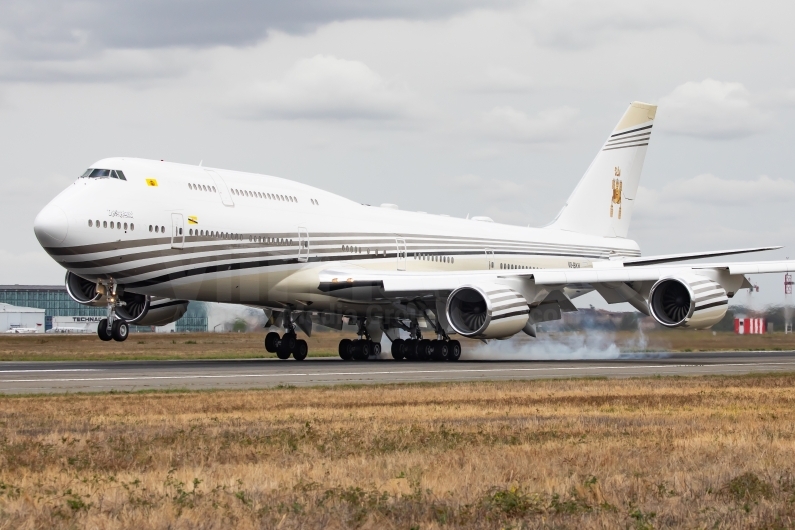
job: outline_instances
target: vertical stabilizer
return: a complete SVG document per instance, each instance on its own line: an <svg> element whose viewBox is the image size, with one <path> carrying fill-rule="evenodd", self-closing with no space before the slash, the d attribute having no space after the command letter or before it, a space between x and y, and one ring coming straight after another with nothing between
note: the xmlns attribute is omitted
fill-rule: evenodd
<svg viewBox="0 0 795 530"><path fill-rule="evenodd" d="M550 227L563 230L606 237L627 237L642 168L650 138L657 106L634 101L624 114Z"/></svg>

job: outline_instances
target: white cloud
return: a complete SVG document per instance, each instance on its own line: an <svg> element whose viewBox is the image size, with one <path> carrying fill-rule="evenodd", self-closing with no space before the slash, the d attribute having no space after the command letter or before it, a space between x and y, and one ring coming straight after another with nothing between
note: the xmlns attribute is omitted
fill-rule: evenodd
<svg viewBox="0 0 795 530"><path fill-rule="evenodd" d="M406 87L386 80L362 62L337 58L333 56L317 55L311 58L299 60L281 79L257 83L242 91L230 95L230 106L237 117L284 119L319 119L342 120L350 119L385 120L400 118L410 114L413 97Z"/></svg>
<svg viewBox="0 0 795 530"><path fill-rule="evenodd" d="M716 210L723 210L727 215L732 211L736 212L741 209L757 209L764 205L771 207L775 205L788 204L795 200L795 181L762 175L750 180L737 180L723 179L711 174L701 174L688 179L675 180L656 190L640 186L635 210L640 218L678 218L684 215L691 217L695 213L704 213L707 209L712 216Z"/></svg>
<svg viewBox="0 0 795 530"><path fill-rule="evenodd" d="M516 142L537 143L551 143L558 142L572 136L574 131L577 117L579 113L577 109L565 107L540 112L535 116L530 116L523 112L508 106L496 107L482 115L481 122L482 131L488 136L496 139Z"/></svg>
<svg viewBox="0 0 795 530"><path fill-rule="evenodd" d="M729 139L746 137L764 131L771 126L772 120L769 114L757 104L752 95L743 84L734 82L723 82L711 79L707 79L701 82L687 82L677 87L668 95L659 100L658 122L660 129L673 133L709 139Z"/></svg>

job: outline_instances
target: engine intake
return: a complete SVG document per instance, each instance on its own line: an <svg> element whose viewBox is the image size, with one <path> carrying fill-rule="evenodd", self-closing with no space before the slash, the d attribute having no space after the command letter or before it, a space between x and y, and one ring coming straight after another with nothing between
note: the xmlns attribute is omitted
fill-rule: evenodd
<svg viewBox="0 0 795 530"><path fill-rule="evenodd" d="M522 330L529 319L529 309L527 301L521 294L505 286L494 285L469 285L460 287L452 292L448 298L446 306L447 319L454 331L465 337L484 338L507 338Z"/></svg>
<svg viewBox="0 0 795 530"><path fill-rule="evenodd" d="M722 319L728 310L728 298L726 292L721 285L706 277L695 275L679 277L665 278L660 280L652 286L649 296L649 309L654 319L662 325L668 327L685 327L697 329L705 329L711 327Z"/></svg>
<svg viewBox="0 0 795 530"><path fill-rule="evenodd" d="M95 281L85 279L70 272L66 272L65 284L68 295L75 301L81 304L101 306L106 304L104 297L104 289L101 289Z"/></svg>

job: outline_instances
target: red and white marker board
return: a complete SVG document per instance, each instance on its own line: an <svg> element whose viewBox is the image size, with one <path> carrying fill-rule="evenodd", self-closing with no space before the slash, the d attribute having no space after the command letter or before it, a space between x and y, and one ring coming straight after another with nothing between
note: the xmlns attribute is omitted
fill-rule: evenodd
<svg viewBox="0 0 795 530"><path fill-rule="evenodd" d="M766 331L766 324L764 318L734 318L734 331L738 334L764 334Z"/></svg>

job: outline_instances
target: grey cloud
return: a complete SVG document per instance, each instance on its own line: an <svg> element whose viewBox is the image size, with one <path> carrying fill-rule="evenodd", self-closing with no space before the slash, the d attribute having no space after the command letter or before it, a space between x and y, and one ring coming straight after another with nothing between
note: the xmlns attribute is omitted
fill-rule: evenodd
<svg viewBox="0 0 795 530"><path fill-rule="evenodd" d="M417 0L393 0L374 2L363 0L311 0L273 1L229 0L225 2L198 0L190 2L170 0L83 0L8 0L0 4L0 42L6 54L33 59L53 59L80 56L91 49L119 48L200 47L219 45L239 46L253 43L267 36L270 31L304 33L330 22L357 19L431 19L445 17L480 7L492 8L513 4L513 0L499 0L495 3L482 0L443 0L432 2Z"/></svg>

